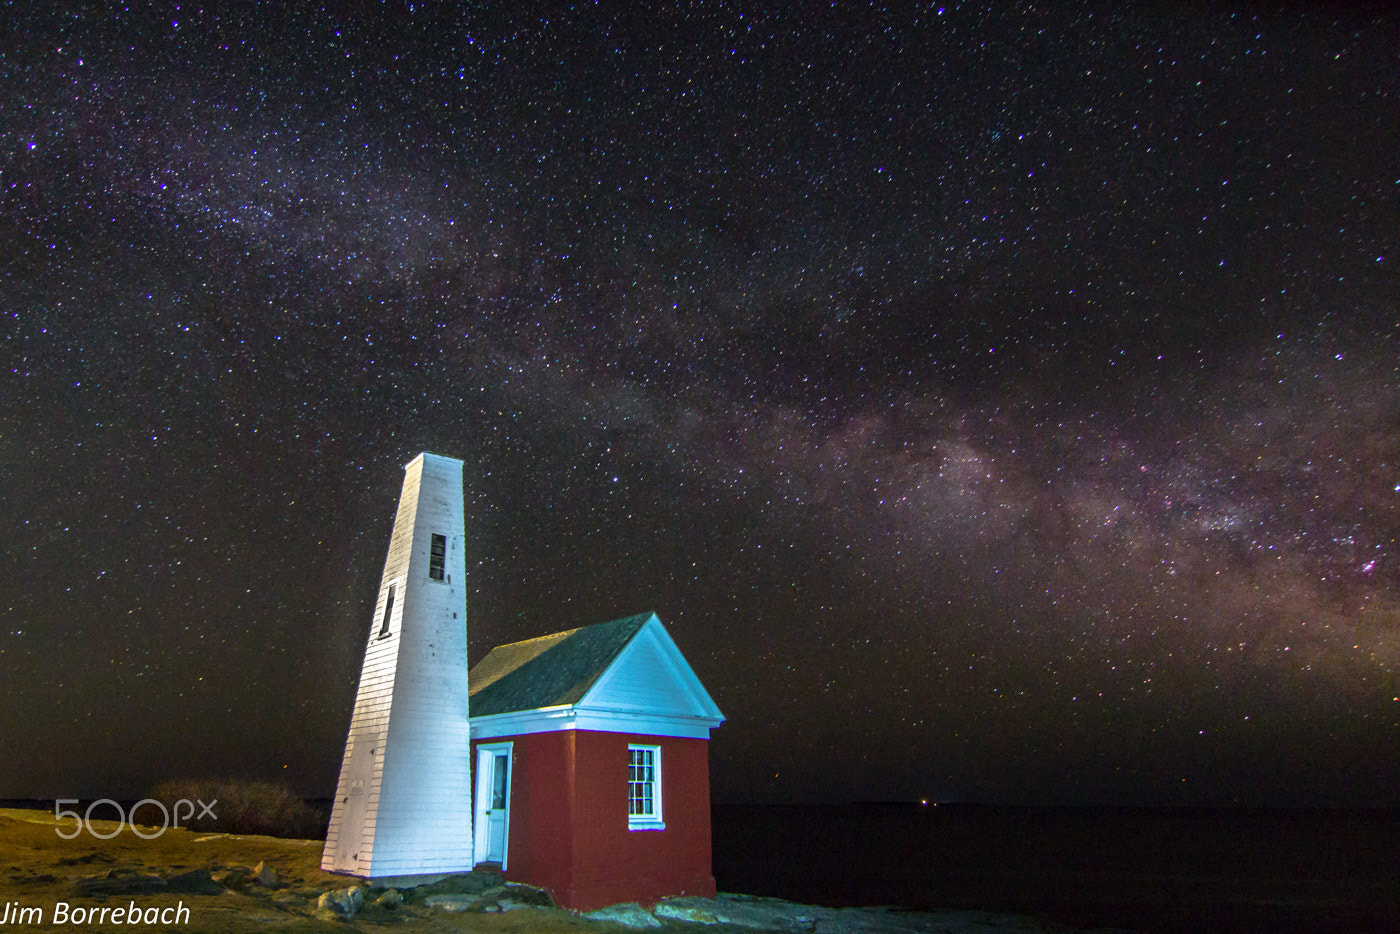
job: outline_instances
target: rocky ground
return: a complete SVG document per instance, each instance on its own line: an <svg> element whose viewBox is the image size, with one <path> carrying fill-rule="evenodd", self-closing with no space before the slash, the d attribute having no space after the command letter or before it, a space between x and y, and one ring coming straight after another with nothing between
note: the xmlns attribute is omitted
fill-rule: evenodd
<svg viewBox="0 0 1400 934"><path fill-rule="evenodd" d="M119 833L105 841L84 833L70 841L58 836L53 816L36 811L0 810L0 918L6 905L41 909L45 923L4 924L6 930L72 930L74 925L52 926L53 910L60 901L72 908L187 907L190 915L178 930L230 932L392 931L413 934L420 932L479 931L485 934L609 934L642 930L668 934L703 931L718 934L981 934L1048 934L1070 929L1024 917L973 912L912 912L889 908L833 909L728 893L714 899L674 898L649 907L625 903L582 915L555 907L545 891L503 881L498 874L475 872L404 890L348 884L346 878L319 871L320 842L170 830L148 841L111 822L93 822L97 834ZM139 930L139 924L83 923L86 930Z"/></svg>

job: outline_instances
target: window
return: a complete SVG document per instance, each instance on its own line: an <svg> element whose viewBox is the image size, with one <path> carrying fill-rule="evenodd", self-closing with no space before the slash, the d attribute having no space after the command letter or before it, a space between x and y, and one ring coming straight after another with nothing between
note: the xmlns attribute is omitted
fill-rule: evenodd
<svg viewBox="0 0 1400 934"><path fill-rule="evenodd" d="M446 537L444 535L433 533L431 539L429 575L430 579L440 581L444 580L445 572Z"/></svg>
<svg viewBox="0 0 1400 934"><path fill-rule="evenodd" d="M491 810L504 810L507 805L507 783L509 764L509 752L500 752L495 755L492 775Z"/></svg>
<svg viewBox="0 0 1400 934"><path fill-rule="evenodd" d="M383 639L388 637L390 633L390 627L395 598L395 584L390 584L387 591L385 603L385 608L382 621L381 628L378 634L378 639Z"/></svg>
<svg viewBox="0 0 1400 934"><path fill-rule="evenodd" d="M630 830L665 830L662 815L660 747L629 745L628 825Z"/></svg>

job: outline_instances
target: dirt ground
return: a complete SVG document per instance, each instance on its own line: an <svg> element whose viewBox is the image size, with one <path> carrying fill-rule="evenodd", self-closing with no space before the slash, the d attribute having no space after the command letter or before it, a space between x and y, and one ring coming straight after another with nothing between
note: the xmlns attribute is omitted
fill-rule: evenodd
<svg viewBox="0 0 1400 934"><path fill-rule="evenodd" d="M9 922L0 926L4 931L128 931L153 929L139 924L52 924L56 903L85 907L102 906L174 907L182 902L189 910L189 922L164 929L194 932L303 932L390 931L400 934L471 931L488 934L619 934L627 928L587 920L560 909L526 908L496 913L450 913L409 903L392 910L367 905L349 922L314 918L317 897L324 891L345 887L354 880L320 871L321 842L255 836L209 835L171 829L152 841L139 838L126 828L109 840L98 839L85 832L70 841L57 836L54 815L39 811L0 809L0 919L7 905L42 909L43 924ZM264 861L277 872L279 885L269 888L253 884L229 888L217 895L155 893L131 895L83 895L78 880L122 870L166 877L198 868L215 872L237 866L253 867ZM115 822L93 821L93 828L103 835L119 828Z"/></svg>

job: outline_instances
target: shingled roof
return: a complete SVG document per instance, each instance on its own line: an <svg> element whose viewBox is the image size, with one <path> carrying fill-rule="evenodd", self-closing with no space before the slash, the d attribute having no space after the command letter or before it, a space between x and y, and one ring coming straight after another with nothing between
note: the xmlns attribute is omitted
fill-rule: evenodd
<svg viewBox="0 0 1400 934"><path fill-rule="evenodd" d="M468 673L471 716L477 717L577 703L654 614L648 612L612 621L556 633L496 647Z"/></svg>

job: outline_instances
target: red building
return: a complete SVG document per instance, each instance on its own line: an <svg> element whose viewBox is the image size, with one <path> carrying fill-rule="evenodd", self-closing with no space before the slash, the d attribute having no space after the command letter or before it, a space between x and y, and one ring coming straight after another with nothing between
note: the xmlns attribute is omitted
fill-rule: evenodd
<svg viewBox="0 0 1400 934"><path fill-rule="evenodd" d="M655 614L644 614L494 648L469 674L472 742L476 762L475 849L477 862L498 863L507 879L543 887L563 906L584 911L624 901L654 902L665 896L716 894L711 862L708 737L724 718Z"/></svg>

